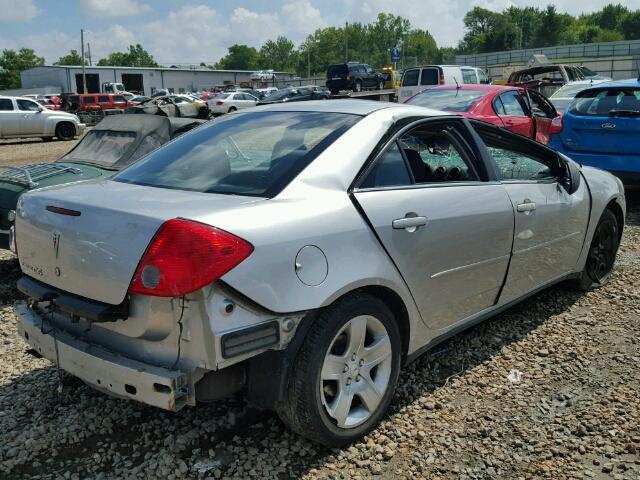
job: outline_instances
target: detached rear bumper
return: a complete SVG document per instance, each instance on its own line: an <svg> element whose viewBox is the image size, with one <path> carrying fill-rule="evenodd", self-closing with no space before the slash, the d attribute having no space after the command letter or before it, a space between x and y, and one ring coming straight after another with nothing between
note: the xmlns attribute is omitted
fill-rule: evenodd
<svg viewBox="0 0 640 480"><path fill-rule="evenodd" d="M50 323L25 303L17 303L16 308L19 317L18 330L23 339L37 352L54 363L67 372L79 378L99 391L118 397L135 400L170 411L177 411L188 403L188 395L191 378L189 373L158 367L127 358L96 345L85 342L58 329L52 329Z"/></svg>

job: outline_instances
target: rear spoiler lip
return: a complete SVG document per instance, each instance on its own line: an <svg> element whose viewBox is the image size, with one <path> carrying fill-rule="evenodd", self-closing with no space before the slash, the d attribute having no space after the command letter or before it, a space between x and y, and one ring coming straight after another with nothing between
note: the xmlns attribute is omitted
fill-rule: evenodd
<svg viewBox="0 0 640 480"><path fill-rule="evenodd" d="M18 280L17 285L18 290L24 294L30 299L36 301L53 301L56 310L60 311L98 323L113 322L120 320L126 320L129 316L129 302L127 297L120 305L113 305L88 299L56 288L34 279L25 275Z"/></svg>

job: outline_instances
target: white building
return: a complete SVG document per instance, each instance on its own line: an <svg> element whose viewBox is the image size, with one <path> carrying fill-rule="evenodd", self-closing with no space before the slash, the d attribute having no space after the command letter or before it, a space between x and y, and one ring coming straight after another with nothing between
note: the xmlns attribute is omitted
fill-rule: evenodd
<svg viewBox="0 0 640 480"><path fill-rule="evenodd" d="M219 85L238 84L242 82L250 82L253 71L239 70L215 70L205 69L126 67L94 66L86 66L85 71L88 93L98 93L102 83L107 82L123 83L127 91L150 95L160 89L167 89L171 92L178 93L208 89ZM52 93L73 92L83 92L82 67L78 66L39 66L21 72L22 90L38 90ZM285 81L292 78L292 74L283 72L275 72L278 81Z"/></svg>

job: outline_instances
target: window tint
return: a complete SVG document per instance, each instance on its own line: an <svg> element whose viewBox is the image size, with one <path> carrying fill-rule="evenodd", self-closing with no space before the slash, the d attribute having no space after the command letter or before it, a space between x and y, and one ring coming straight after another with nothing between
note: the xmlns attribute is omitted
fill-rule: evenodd
<svg viewBox="0 0 640 480"><path fill-rule="evenodd" d="M439 85L439 73L438 69L434 68L429 68L427 69L422 69L422 73L420 81L420 85Z"/></svg>
<svg viewBox="0 0 640 480"><path fill-rule="evenodd" d="M122 103L126 102L126 98L123 96L119 95L115 95L111 98L113 98L113 102L122 102Z"/></svg>
<svg viewBox="0 0 640 480"><path fill-rule="evenodd" d="M541 95L534 91L529 91L529 97L531 101L532 106L531 110L534 116L538 117L547 118L554 118L557 114L553 106Z"/></svg>
<svg viewBox="0 0 640 480"><path fill-rule="evenodd" d="M276 195L329 145L344 132L359 120L359 116L347 114L311 112L252 112L230 116L193 131L157 150L120 173L114 179L122 182L191 191L272 197Z"/></svg>
<svg viewBox="0 0 640 480"><path fill-rule="evenodd" d="M615 116L619 112L623 114L628 112L635 113L640 111L640 90L629 88L610 88L612 89L594 90L590 90L579 93L569 108L569 112L575 115L584 116Z"/></svg>
<svg viewBox="0 0 640 480"><path fill-rule="evenodd" d="M41 107L38 103L28 100L18 99L20 100L17 100L18 109L22 111L38 111L42 108Z"/></svg>
<svg viewBox="0 0 640 480"><path fill-rule="evenodd" d="M462 79L464 84L474 84L478 83L475 71L472 69L462 69Z"/></svg>
<svg viewBox="0 0 640 480"><path fill-rule="evenodd" d="M417 86L418 84L419 70L417 69L411 69L405 71L402 78L402 86Z"/></svg>
<svg viewBox="0 0 640 480"><path fill-rule="evenodd" d="M361 188L367 188L397 186L410 185L412 181L409 175L405 161L396 141L376 160L376 162L361 185Z"/></svg>
<svg viewBox="0 0 640 480"><path fill-rule="evenodd" d="M98 102L103 103L108 103L109 101L109 97L105 95L98 97ZM115 97L114 98L115 100Z"/></svg>
<svg viewBox="0 0 640 480"><path fill-rule="evenodd" d="M501 180L544 181L557 180L556 176L553 172L558 160L556 154L541 147L537 152L531 143L514 140L508 136L494 130L474 124L474 128L482 139L491 155L497 164Z"/></svg>
<svg viewBox="0 0 640 480"><path fill-rule="evenodd" d="M343 64L338 64L340 65L335 65L329 66L328 70L327 71L327 78L346 76L348 70L347 66Z"/></svg>
<svg viewBox="0 0 640 480"><path fill-rule="evenodd" d="M15 108L13 108L13 103L11 99L0 99L0 111L11 111Z"/></svg>
<svg viewBox="0 0 640 480"><path fill-rule="evenodd" d="M494 106L498 115L526 116L524 102L521 95L515 91L502 94L498 97L494 103Z"/></svg>
<svg viewBox="0 0 640 480"><path fill-rule="evenodd" d="M479 90L437 89L429 89L410 99L407 103L426 107L444 111L457 112L467 112L487 93Z"/></svg>

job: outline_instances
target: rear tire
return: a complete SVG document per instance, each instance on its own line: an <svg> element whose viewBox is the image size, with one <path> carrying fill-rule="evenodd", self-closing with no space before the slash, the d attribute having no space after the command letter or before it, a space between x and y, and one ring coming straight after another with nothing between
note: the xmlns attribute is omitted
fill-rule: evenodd
<svg viewBox="0 0 640 480"><path fill-rule="evenodd" d="M237 109L237 108L232 106L232 107L229 108L228 113L232 113L238 110Z"/></svg>
<svg viewBox="0 0 640 480"><path fill-rule="evenodd" d="M606 209L603 213L596 227L593 238L590 245L586 263L579 279L576 280L575 286L580 289L586 291L601 287L607 284L611 276L619 243L620 234L618 222L616 216L610 209Z"/></svg>
<svg viewBox="0 0 640 480"><path fill-rule="evenodd" d="M338 301L308 320L313 322L296 358L289 378L287 395L283 406L278 409L279 416L293 430L312 441L331 447L339 447L349 444L371 431L382 419L392 398L399 373L401 357L401 341L398 326L392 312L381 300L364 293L356 293Z"/></svg>
<svg viewBox="0 0 640 480"><path fill-rule="evenodd" d="M384 88L384 82L382 81L381 80L378 84L378 90L383 90Z"/></svg>
<svg viewBox="0 0 640 480"><path fill-rule="evenodd" d="M72 140L75 136L76 132L75 127L72 123L66 122L61 122L56 126L55 135L59 140L67 141Z"/></svg>

